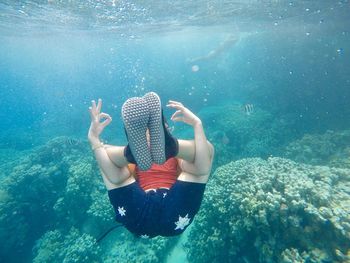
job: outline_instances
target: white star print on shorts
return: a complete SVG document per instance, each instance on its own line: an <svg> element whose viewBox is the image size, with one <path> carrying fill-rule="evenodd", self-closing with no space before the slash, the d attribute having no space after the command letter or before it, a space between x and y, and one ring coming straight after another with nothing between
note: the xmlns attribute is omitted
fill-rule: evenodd
<svg viewBox="0 0 350 263"><path fill-rule="evenodd" d="M179 229L182 230L187 226L189 225L190 219L189 217L188 219L188 215L187 213L185 217L181 217L179 214L179 220L176 222L175 223L176 227L175 230Z"/></svg>
<svg viewBox="0 0 350 263"><path fill-rule="evenodd" d="M121 216L125 216L126 214L126 209L125 211L124 207L118 207L118 212L120 215Z"/></svg>

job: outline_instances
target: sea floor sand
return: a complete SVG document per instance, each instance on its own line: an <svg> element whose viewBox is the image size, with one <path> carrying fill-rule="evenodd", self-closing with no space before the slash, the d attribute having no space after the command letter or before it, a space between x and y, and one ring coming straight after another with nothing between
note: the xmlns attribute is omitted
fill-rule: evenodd
<svg viewBox="0 0 350 263"><path fill-rule="evenodd" d="M187 256L187 254L184 248L186 246L184 245L187 241L191 226L182 234L182 235L180 239L174 248L169 254L165 262L168 263L177 263L179 262L184 263L188 263Z"/></svg>

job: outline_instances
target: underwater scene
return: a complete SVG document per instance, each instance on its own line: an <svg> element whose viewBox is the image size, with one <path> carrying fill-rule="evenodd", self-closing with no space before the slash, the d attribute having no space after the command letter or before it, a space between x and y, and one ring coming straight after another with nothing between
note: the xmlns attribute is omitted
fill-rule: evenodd
<svg viewBox="0 0 350 263"><path fill-rule="evenodd" d="M196 1L84 0L0 0L0 263L40 262L153 262L176 263L235 262L239 263L350 262L350 2L346 0L200 0ZM105 144L125 146L127 141L121 114L122 105L129 97L141 97L150 91L157 92L164 106L169 100L179 101L200 118L207 138L215 148L213 165L200 208L191 225L180 235L170 237L138 238L118 223L88 137L90 122L89 109L92 100L103 99L102 110L114 119L102 134L101 139ZM170 129L176 138L193 140L195 134L189 125L171 121L174 109L162 107Z"/></svg>

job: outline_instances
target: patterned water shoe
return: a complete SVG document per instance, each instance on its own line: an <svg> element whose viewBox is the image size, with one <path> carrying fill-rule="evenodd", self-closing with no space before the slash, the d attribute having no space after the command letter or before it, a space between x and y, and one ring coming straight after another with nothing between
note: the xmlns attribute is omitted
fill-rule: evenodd
<svg viewBox="0 0 350 263"><path fill-rule="evenodd" d="M166 161L165 150L165 142L163 125L162 120L162 116L161 101L158 95L154 92L148 92L143 97L147 103L150 112L150 116L148 124L149 131L150 137L150 150L152 159L154 163L158 164L162 164Z"/></svg>
<svg viewBox="0 0 350 263"><path fill-rule="evenodd" d="M150 113L147 102L142 98L134 97L129 99L123 104L122 109L122 117L128 139L130 149L133 156L140 170L147 170L152 166L152 161L149 147L148 146L146 135L147 126L150 117Z"/></svg>

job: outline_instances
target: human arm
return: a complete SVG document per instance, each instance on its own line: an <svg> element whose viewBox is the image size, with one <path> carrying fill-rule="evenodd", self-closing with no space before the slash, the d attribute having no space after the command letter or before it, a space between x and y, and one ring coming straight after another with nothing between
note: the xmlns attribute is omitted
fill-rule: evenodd
<svg viewBox="0 0 350 263"><path fill-rule="evenodd" d="M88 134L88 139L91 145L93 152L102 174L103 179L107 188L108 189L112 189L123 185L130 180L130 173L127 166L118 166L111 161L109 157L105 148L100 139L100 135L103 131L105 127L109 125L112 119L108 114L101 112L102 105L102 101L103 100L99 99L97 105L93 99L91 107L89 107L91 122Z"/></svg>
<svg viewBox="0 0 350 263"><path fill-rule="evenodd" d="M181 167L183 171L196 175L203 176L208 176L211 170L214 152L214 148L210 142L208 142L203 128L202 121L193 113L188 109L184 107L182 103L174 101L169 101L167 106L176 109L176 112L172 115L171 119L174 121L181 121L187 124L192 126L194 130L194 141L179 140L179 152L177 158L182 159Z"/></svg>

